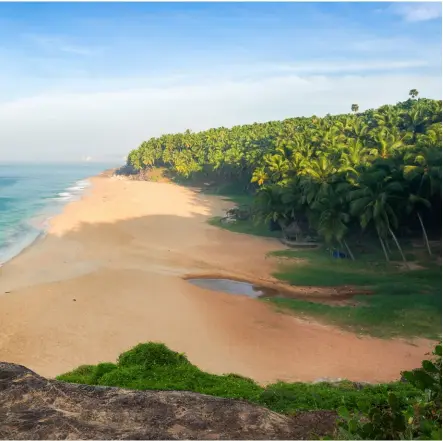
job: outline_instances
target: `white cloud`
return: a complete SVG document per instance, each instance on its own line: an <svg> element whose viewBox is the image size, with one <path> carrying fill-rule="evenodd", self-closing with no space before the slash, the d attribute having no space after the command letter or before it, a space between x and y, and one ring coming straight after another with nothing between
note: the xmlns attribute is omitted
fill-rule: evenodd
<svg viewBox="0 0 443 441"><path fill-rule="evenodd" d="M414 22L425 21L440 18L442 15L442 4L439 2L421 2L419 3L405 3L392 5L391 9L395 14L399 15L409 22Z"/></svg>
<svg viewBox="0 0 443 441"><path fill-rule="evenodd" d="M441 76L406 75L339 76L299 76L291 74L252 81L211 81L201 84L149 88L145 87L131 90L96 93L43 95L0 104L0 119L2 123L0 134L0 160L39 159L77 160L85 155L98 159L115 155L124 155L131 149L137 147L142 140L168 132L182 131L188 128L194 130L279 119L317 114L348 112L352 103L358 103L361 110L406 99L410 88L418 88L421 96L441 98Z"/></svg>

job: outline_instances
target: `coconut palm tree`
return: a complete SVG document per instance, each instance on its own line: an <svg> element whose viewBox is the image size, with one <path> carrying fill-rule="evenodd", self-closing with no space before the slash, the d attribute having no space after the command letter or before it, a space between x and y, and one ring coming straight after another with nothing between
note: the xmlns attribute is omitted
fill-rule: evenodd
<svg viewBox="0 0 443 441"><path fill-rule="evenodd" d="M303 186L305 198L308 204L311 204L314 199L322 197L327 197L334 177L338 171L338 167L334 163L327 155L323 154L317 158L307 163L301 174L307 178L301 181L302 188Z"/></svg>
<svg viewBox="0 0 443 441"><path fill-rule="evenodd" d="M342 189L342 195L338 189L331 191L328 197L323 197L313 202L310 208L317 214L316 219L316 224L318 233L325 238L326 243L332 243L335 241L342 246L344 246L352 260L356 260L350 248L345 239L345 236L348 230L347 224L350 220L350 216L345 203L345 198Z"/></svg>
<svg viewBox="0 0 443 441"><path fill-rule="evenodd" d="M342 152L340 159L341 164L339 170L343 172L350 173L352 174L352 179L359 175L358 169L364 167L368 166L370 161L370 150L366 147L363 144L358 138L351 138L345 148Z"/></svg>
<svg viewBox="0 0 443 441"><path fill-rule="evenodd" d="M411 110L403 113L403 124L407 134L407 139L413 144L415 144L419 133L424 133L426 125L429 119L429 118L425 111L425 108L417 103Z"/></svg>
<svg viewBox="0 0 443 441"><path fill-rule="evenodd" d="M404 168L405 177L414 184L418 195L425 198L429 198L438 191L441 191L442 171L442 152L441 148L437 149L432 147L420 147L407 153L404 158L405 163Z"/></svg>
<svg viewBox="0 0 443 441"><path fill-rule="evenodd" d="M349 137L358 139L361 143L365 143L367 141L369 129L370 129L369 125L365 123L366 122L360 119L356 119L351 125L349 129Z"/></svg>
<svg viewBox="0 0 443 441"><path fill-rule="evenodd" d="M387 105L383 106L374 113L374 117L375 121L379 127L392 128L397 127L399 124L401 119L401 115L399 111L396 107Z"/></svg>
<svg viewBox="0 0 443 441"><path fill-rule="evenodd" d="M267 174L270 178L272 182L278 182L285 179L287 175L289 168L289 163L287 159L281 155L277 154L272 155L268 154L264 156L264 160L266 167Z"/></svg>
<svg viewBox="0 0 443 441"><path fill-rule="evenodd" d="M400 253L403 260L406 261L403 251L393 230L398 227L398 220L396 206L402 197L404 192L404 188L399 182L394 180L383 170L377 170L374 172L365 174L360 181L358 188L350 192L349 198L351 214L359 218L362 228L366 228L371 223L373 223L387 261L389 260L384 241L388 232L391 235Z"/></svg>
<svg viewBox="0 0 443 441"><path fill-rule="evenodd" d="M398 130L389 130L385 127L377 130L372 133L372 139L375 147L370 150L370 154L376 157L379 156L384 159L392 156L405 146L404 142Z"/></svg>
<svg viewBox="0 0 443 441"><path fill-rule="evenodd" d="M267 223L271 221L276 222L279 224L283 232L288 218L288 207L282 200L282 189L276 185L270 185L261 188L258 192L254 201L254 205L253 210L255 219Z"/></svg>
<svg viewBox="0 0 443 441"><path fill-rule="evenodd" d="M426 229L421 215L419 209L423 207L430 209L432 204L426 199L416 194L411 193L408 199L408 203L406 209L409 214L415 211L421 227L425 244L429 255L431 256L432 252L430 246Z"/></svg>

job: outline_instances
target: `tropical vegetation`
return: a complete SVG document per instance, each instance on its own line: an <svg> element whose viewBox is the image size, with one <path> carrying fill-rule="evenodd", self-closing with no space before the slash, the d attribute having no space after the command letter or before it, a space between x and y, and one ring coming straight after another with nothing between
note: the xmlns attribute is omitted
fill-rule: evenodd
<svg viewBox="0 0 443 441"><path fill-rule="evenodd" d="M145 141L128 155L128 165L143 171L163 166L180 179L203 179L232 184L255 196L255 215L258 220L277 223L283 230L295 224L296 240L300 241L310 231L345 251L350 258L355 259L349 238L364 231L374 235L386 260L391 260L395 248L402 259L406 259L400 238L416 235L422 237L429 255L433 253L429 238L430 233L441 236L442 101L417 97L419 92L412 88L406 101L360 112L358 104L352 104L350 114L290 118L285 120L215 129L194 133L188 130L183 133L165 135Z"/></svg>

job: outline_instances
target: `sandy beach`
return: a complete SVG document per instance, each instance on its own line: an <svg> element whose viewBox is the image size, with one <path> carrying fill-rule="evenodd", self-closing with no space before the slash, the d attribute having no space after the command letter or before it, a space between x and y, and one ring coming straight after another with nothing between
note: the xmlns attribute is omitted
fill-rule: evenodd
<svg viewBox="0 0 443 441"><path fill-rule="evenodd" d="M91 178L92 186L82 199L67 205L63 213L53 219L47 235L0 269L0 360L22 364L42 375L53 377L81 365L114 360L122 352L141 342L161 341L174 350L186 353L190 361L205 370L218 374L234 372L264 383L280 380L293 381L310 381L324 377L376 382L398 379L401 370L418 367L425 354L431 350L432 342L417 339L413 344L398 340L382 340L359 336L337 329L276 312L270 305L250 298L209 291L192 285L184 279L188 274L225 275L254 281L269 280L276 263L265 256L267 252L282 248L279 241L231 233L209 225L206 219L223 213L231 204L216 197L210 197L173 184L133 181L103 177Z"/></svg>

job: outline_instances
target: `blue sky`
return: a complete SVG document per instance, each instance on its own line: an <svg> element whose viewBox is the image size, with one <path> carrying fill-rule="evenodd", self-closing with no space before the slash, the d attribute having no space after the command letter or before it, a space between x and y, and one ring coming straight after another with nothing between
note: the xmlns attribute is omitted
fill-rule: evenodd
<svg viewBox="0 0 443 441"><path fill-rule="evenodd" d="M365 108L405 99L410 88L417 88L423 96L441 98L441 3L48 3L0 3L0 122L0 159L45 158L76 160L85 155L101 160L110 157L122 157L144 139L164 133L189 128L194 130L303 115L345 112L355 101Z"/></svg>

